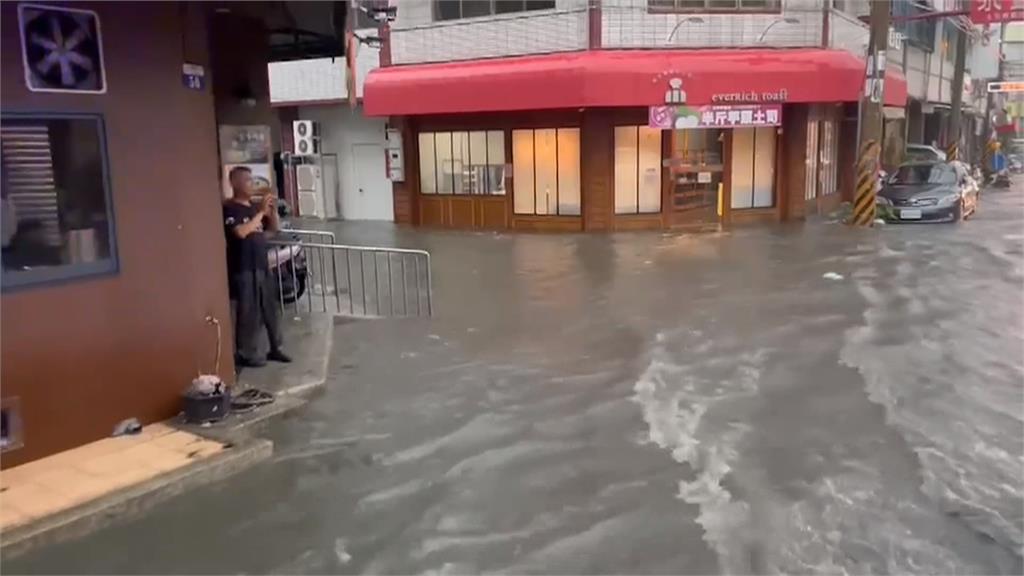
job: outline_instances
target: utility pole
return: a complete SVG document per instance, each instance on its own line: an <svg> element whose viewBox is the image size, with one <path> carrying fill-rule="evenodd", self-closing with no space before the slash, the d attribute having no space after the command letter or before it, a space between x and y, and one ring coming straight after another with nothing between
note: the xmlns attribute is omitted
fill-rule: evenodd
<svg viewBox="0 0 1024 576"><path fill-rule="evenodd" d="M948 140L946 149L947 159L951 161L959 159L959 148L962 118L962 105L967 45L967 33L955 25L953 19L947 19L942 25L953 25L956 29L954 72L952 83L951 106L950 122L947 136Z"/></svg>
<svg viewBox="0 0 1024 576"><path fill-rule="evenodd" d="M992 123L993 106L994 94L986 91L986 95L981 142L981 150L978 158L981 158L981 165L986 178L990 172L991 168L991 141L993 128ZM1006 23L997 24L999 32L995 39L989 36L989 42L998 42L1000 47L999 50L1000 57L997 63L997 70L995 81L1000 81L1003 79L1002 52L1002 43L1006 30Z"/></svg>
<svg viewBox="0 0 1024 576"><path fill-rule="evenodd" d="M883 126L884 88L886 54L890 17L890 0L878 0L871 3L870 20L870 29L864 90L861 97L858 144L857 176L853 214L850 223L857 226L871 226L875 218L875 202L878 173L880 166L880 156Z"/></svg>

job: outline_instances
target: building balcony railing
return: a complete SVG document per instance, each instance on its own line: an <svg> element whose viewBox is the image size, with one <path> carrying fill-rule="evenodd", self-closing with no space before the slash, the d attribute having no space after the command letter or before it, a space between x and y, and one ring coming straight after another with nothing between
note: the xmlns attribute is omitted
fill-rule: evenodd
<svg viewBox="0 0 1024 576"><path fill-rule="evenodd" d="M775 6L775 10L725 11L718 12L678 11L659 9L660 5L646 0L603 0L602 5L602 46L606 48L721 48L774 47L783 48L820 46L822 41L823 11L821 2L817 0L786 0L776 3L765 2L765 6Z"/></svg>
<svg viewBox="0 0 1024 576"><path fill-rule="evenodd" d="M774 48L827 47L848 50L862 58L867 41L868 27L853 14L827 7L832 3L821 0L736 0L736 9L700 11L688 9L694 2L679 3L672 0L602 0L589 8L587 0L559 0L555 9L443 21L402 25L401 13L391 32L391 62L396 65L467 60L584 50L595 45L605 49L726 48ZM590 34L590 25L599 22L600 38ZM866 3L859 0L846 0L851 7L864 7ZM593 18L592 10L600 13L600 19ZM707 3L712 7L725 5L721 3Z"/></svg>
<svg viewBox="0 0 1024 576"><path fill-rule="evenodd" d="M391 56L393 64L404 64L463 60L584 50L588 45L588 14L586 4L581 2L576 6L565 9L542 10L502 15L438 22L408 27L395 26L391 32Z"/></svg>

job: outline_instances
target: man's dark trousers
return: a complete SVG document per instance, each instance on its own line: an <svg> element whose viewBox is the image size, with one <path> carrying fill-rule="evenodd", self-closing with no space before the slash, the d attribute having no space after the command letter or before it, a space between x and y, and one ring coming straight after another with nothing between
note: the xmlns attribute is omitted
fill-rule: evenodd
<svg viewBox="0 0 1024 576"><path fill-rule="evenodd" d="M271 352L279 349L282 344L280 325L280 304L278 300L278 287L274 276L267 271L257 269L236 273L231 279L236 290L235 297L236 322L235 326L236 354L243 360L256 362L264 359L265 354L261 352L260 339L260 330L265 327Z"/></svg>

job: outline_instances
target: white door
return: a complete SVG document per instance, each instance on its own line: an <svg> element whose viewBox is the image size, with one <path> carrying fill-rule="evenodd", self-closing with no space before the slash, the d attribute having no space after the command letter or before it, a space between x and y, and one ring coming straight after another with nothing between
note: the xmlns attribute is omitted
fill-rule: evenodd
<svg viewBox="0 0 1024 576"><path fill-rule="evenodd" d="M342 191L342 218L352 220L393 220L393 197L390 182L386 176L386 165L384 147L378 144L352 144L352 173L351 186Z"/></svg>

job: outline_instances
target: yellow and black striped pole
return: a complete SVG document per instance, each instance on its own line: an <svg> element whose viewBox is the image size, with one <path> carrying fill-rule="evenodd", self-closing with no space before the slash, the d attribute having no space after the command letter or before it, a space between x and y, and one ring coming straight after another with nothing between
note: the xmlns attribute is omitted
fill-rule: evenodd
<svg viewBox="0 0 1024 576"><path fill-rule="evenodd" d="M862 93L858 118L858 150L853 208L849 224L855 226L868 227L873 225L876 213L876 197L880 164L881 146L883 139L886 49L888 44L891 1L887 0L871 1L869 34L864 89Z"/></svg>
<svg viewBox="0 0 1024 576"><path fill-rule="evenodd" d="M955 139L947 146L946 151L947 161L954 161L958 160L958 143Z"/></svg>
<svg viewBox="0 0 1024 576"><path fill-rule="evenodd" d="M849 224L856 226L871 226L875 219L876 188L878 184L878 178L880 147L876 140L868 140L861 148L857 164L857 176L853 214Z"/></svg>
<svg viewBox="0 0 1024 576"><path fill-rule="evenodd" d="M995 139L991 139L985 144L982 166L982 170L986 178L992 173L994 164L993 160L995 152L998 148L998 144Z"/></svg>

